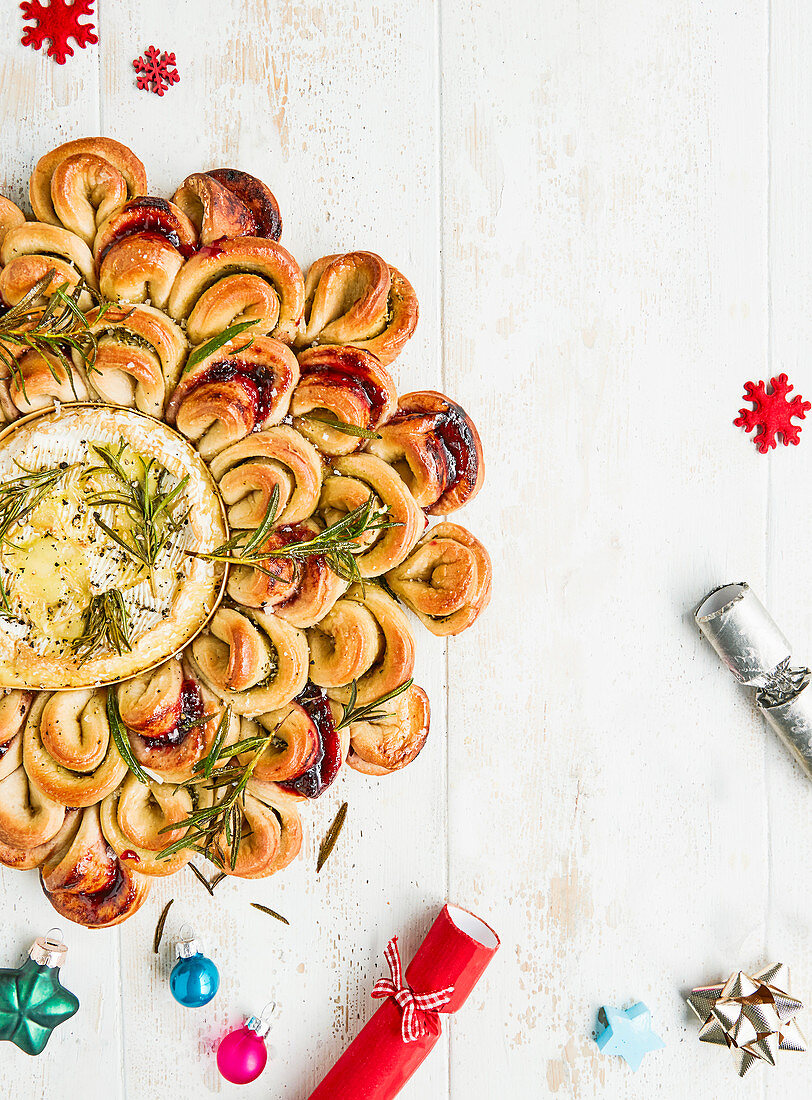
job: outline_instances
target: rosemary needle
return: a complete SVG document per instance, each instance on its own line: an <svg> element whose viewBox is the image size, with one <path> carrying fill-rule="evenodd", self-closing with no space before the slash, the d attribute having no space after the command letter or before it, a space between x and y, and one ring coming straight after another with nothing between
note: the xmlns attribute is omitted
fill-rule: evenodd
<svg viewBox="0 0 812 1100"><path fill-rule="evenodd" d="M157 954L159 950L168 913L173 903L174 899L170 899L161 913L155 929L153 941L153 951Z"/></svg>
<svg viewBox="0 0 812 1100"><path fill-rule="evenodd" d="M349 699L346 705L342 704L342 716L335 727L337 731L342 730L353 723L362 721L373 722L391 716L392 712L379 711L375 709L390 701L409 689L413 683L413 679L411 678L388 693L364 705L356 706L357 696L357 681L353 680L350 689Z"/></svg>
<svg viewBox="0 0 812 1100"><path fill-rule="evenodd" d="M288 926L290 923L286 918L272 909L260 903L253 902L250 903L252 907L270 916Z"/></svg>
<svg viewBox="0 0 812 1100"><path fill-rule="evenodd" d="M381 435L375 431L351 424L336 418L309 413L299 415L298 419L316 423L334 430L346 435L367 439L382 439Z"/></svg>
<svg viewBox="0 0 812 1100"><path fill-rule="evenodd" d="M317 862L316 870L318 875L322 869L333 850L336 844L344 825L348 810L348 803L344 802L340 808L328 830L320 846Z"/></svg>
<svg viewBox="0 0 812 1100"><path fill-rule="evenodd" d="M191 352L183 369L184 374L188 372L209 356L227 344L246 329L256 328L257 320L251 320L236 323L227 328L204 344L197 347ZM246 344L238 350L243 351L253 342L249 340Z"/></svg>
<svg viewBox="0 0 812 1100"><path fill-rule="evenodd" d="M138 780L146 785L149 785L149 778L134 756L125 727L120 716L115 687L107 687L107 694L106 711L111 735L120 755Z"/></svg>

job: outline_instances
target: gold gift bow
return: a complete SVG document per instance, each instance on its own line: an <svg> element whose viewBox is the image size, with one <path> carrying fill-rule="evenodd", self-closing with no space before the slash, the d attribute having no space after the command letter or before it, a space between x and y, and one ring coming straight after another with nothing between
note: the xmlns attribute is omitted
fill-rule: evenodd
<svg viewBox="0 0 812 1100"><path fill-rule="evenodd" d="M768 965L751 976L741 971L731 975L726 982L711 986L694 988L686 1001L702 1023L699 1035L700 1041L726 1046L733 1052L739 1077L743 1077L758 1060L774 1065L779 1050L806 1051L805 1038L793 1018L803 1007L802 1002L791 996L784 987L789 985L789 970L783 963Z"/></svg>

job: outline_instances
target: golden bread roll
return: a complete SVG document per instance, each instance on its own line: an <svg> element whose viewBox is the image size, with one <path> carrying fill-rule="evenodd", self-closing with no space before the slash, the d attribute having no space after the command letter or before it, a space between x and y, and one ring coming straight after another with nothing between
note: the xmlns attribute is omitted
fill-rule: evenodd
<svg viewBox="0 0 812 1100"><path fill-rule="evenodd" d="M278 205L273 194L265 184L255 177L235 169L217 169L189 175L173 196L173 202L188 215L197 227L202 245L208 245L220 239L247 236L263 237L278 240L281 235L282 224Z"/></svg>
<svg viewBox="0 0 812 1100"><path fill-rule="evenodd" d="M344 254L324 256L309 267L305 284L305 325L296 340L296 347L309 347L315 344L353 345L371 352L387 367L395 360L414 331L418 318L418 301L412 286L402 274L374 253L359 251Z"/></svg>
<svg viewBox="0 0 812 1100"><path fill-rule="evenodd" d="M490 601L492 569L490 557L483 545L465 528L449 522L442 522L430 529L401 564L385 575L392 590L421 621L431 633L440 636L457 635L471 625Z"/></svg>
<svg viewBox="0 0 812 1100"><path fill-rule="evenodd" d="M53 203L52 189L54 175L66 161L77 157L86 156L102 160L123 179L126 185L126 199L146 194L147 182L145 169L142 163L129 148L111 138L89 137L69 141L42 156L35 167L29 182L29 197L35 216L39 221L57 225L61 222Z"/></svg>
<svg viewBox="0 0 812 1100"><path fill-rule="evenodd" d="M393 380L377 359L369 353L350 346L326 346L310 348L299 353L300 379L292 397L291 408L295 427L325 455L335 456L348 454L359 449L364 441L363 437L337 428L323 421L334 421L367 431L374 431L394 413L397 405L397 396Z"/></svg>
<svg viewBox="0 0 812 1100"><path fill-rule="evenodd" d="M130 868L127 861L121 861L107 842L101 828L98 805L83 810L64 832L62 839L41 865L40 873L43 889L49 901L59 914L72 922L95 928L109 927L121 923L137 911L149 895L151 879Z"/></svg>
<svg viewBox="0 0 812 1100"><path fill-rule="evenodd" d="M378 439L367 442L366 450L388 462L400 473L419 505L430 515L444 515L454 511L475 497L485 479L482 446L476 427L463 408L436 391L420 391L401 396L396 412L380 430Z"/></svg>
<svg viewBox="0 0 812 1100"><path fill-rule="evenodd" d="M204 342L240 320L257 319L257 332L269 335L286 344L291 344L300 326L304 307L304 284L300 268L292 255L277 242L257 237L242 237L231 240L223 239L202 248L185 263L174 284L167 309L174 319L187 322L187 332L192 343Z"/></svg>

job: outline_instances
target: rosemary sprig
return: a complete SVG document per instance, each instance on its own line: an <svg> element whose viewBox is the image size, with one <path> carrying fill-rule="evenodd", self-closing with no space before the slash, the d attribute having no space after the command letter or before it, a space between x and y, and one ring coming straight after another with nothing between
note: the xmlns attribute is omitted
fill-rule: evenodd
<svg viewBox="0 0 812 1100"><path fill-rule="evenodd" d="M107 536L147 573L151 594L155 596L154 566L167 544L182 526L188 515L188 509L179 517L173 517L172 509L189 481L189 475L184 476L170 491L164 491L163 486L167 472L153 457L146 461L138 455L141 468L141 479L129 475L122 464L122 458L128 444L122 439L117 449L107 445L92 444L92 450L102 460L103 466L89 468L85 477L105 469L114 475L118 488L89 494L88 503L92 505L110 505L124 507L130 516L131 526L127 534L120 533L104 522L98 514L94 514L94 520Z"/></svg>
<svg viewBox="0 0 812 1100"><path fill-rule="evenodd" d="M192 848L223 869L223 862L216 848L223 840L228 849L231 870L235 869L243 833L243 815L245 790L259 760L288 715L287 713L267 736L256 740L260 743L245 766L236 765L213 773L210 779L200 779L208 790L222 794L212 805L194 810L184 822L165 827L162 832L186 827L186 832L182 838L160 851L158 858L165 859L183 849ZM230 754L237 746L228 746L224 751Z"/></svg>
<svg viewBox="0 0 812 1100"><path fill-rule="evenodd" d="M392 712L376 711L378 707L390 701L409 689L413 683L413 677L388 693L366 704L356 707L357 697L357 681L352 681L348 703L342 705L342 716L335 727L337 731L345 728L355 722L364 721L372 722L391 716Z"/></svg>
<svg viewBox="0 0 812 1100"><path fill-rule="evenodd" d="M336 844L344 825L348 810L348 803L344 802L340 808L321 843L318 856L316 869L318 875L332 852Z"/></svg>
<svg viewBox="0 0 812 1100"><path fill-rule="evenodd" d="M230 725L233 710L229 704L225 709L221 717L208 753L194 765L194 771L201 771L206 778L210 779L217 761L221 753L222 747ZM200 721L200 725L205 724Z"/></svg>
<svg viewBox="0 0 812 1100"><path fill-rule="evenodd" d="M93 318L95 324L111 307L113 303L102 303L98 295L81 279L69 294L60 285L50 289L57 273L53 267L33 286L20 301L0 318L0 361L18 383L27 400L24 380L14 348L23 348L38 351L55 381L61 381L56 368L46 352L54 356L65 372L76 397L72 362L67 352L76 352L85 371L93 370L97 352L97 339L79 305L82 294L87 293L100 304ZM46 302L41 300L47 294Z"/></svg>
<svg viewBox="0 0 812 1100"><path fill-rule="evenodd" d="M21 523L36 510L39 505L78 464L62 463L55 467L49 467L31 471L15 460L15 465L24 472L20 475L0 484L0 540L4 540L13 526Z"/></svg>
<svg viewBox="0 0 812 1100"><path fill-rule="evenodd" d="M237 323L227 328L210 340L194 349L189 356L183 370L184 374L193 369L196 365L228 343L245 330L256 327L257 320L250 320ZM249 347L252 341L250 341L239 350L244 350Z"/></svg>
<svg viewBox="0 0 812 1100"><path fill-rule="evenodd" d="M111 735L120 754L129 768L140 782L148 784L150 779L134 756L132 750L126 730L120 716L115 688L110 686L107 690L106 712Z"/></svg>
<svg viewBox="0 0 812 1100"><path fill-rule="evenodd" d="M382 438L380 434L373 430L350 424L337 418L309 413L299 415L298 419L317 423L346 435L367 439L378 439Z"/></svg>
<svg viewBox="0 0 812 1100"><path fill-rule="evenodd" d="M244 533L237 533L221 546L208 553L196 553L195 556L229 565L251 567L271 576L275 575L264 563L275 558L287 558L302 562L312 555L322 555L330 569L338 576L351 583L363 583L354 555L360 550L357 540L368 531L381 531L401 525L389 520L387 512L378 508L372 493L366 502L311 538L268 549L263 545L273 523L279 488L275 486L268 509L260 527L246 541Z"/></svg>
<svg viewBox="0 0 812 1100"><path fill-rule="evenodd" d="M169 911L173 903L174 899L170 899L165 906L160 915L155 931L153 941L153 951L157 954L159 950L163 935L164 928Z"/></svg>
<svg viewBox="0 0 812 1100"><path fill-rule="evenodd" d="M8 592L5 583L5 579L0 571L0 619L16 619L19 617L14 614L11 606Z"/></svg>
<svg viewBox="0 0 812 1100"><path fill-rule="evenodd" d="M253 902L249 904L254 908L270 916L288 926L290 923L286 918L272 909L260 903Z"/></svg>
<svg viewBox="0 0 812 1100"><path fill-rule="evenodd" d="M115 588L93 595L83 614L82 634L71 642L74 654L88 657L104 651L110 652L114 650L119 656L132 650L130 634L131 624L129 613L120 590Z"/></svg>

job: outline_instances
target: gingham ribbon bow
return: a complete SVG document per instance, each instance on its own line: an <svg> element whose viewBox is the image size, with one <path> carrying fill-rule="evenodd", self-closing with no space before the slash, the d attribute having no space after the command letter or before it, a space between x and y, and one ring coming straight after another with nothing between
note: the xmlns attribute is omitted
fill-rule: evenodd
<svg viewBox="0 0 812 1100"><path fill-rule="evenodd" d="M379 979L373 987L372 998L383 999L392 997L403 1011L402 1022L402 1037L404 1043L414 1042L428 1033L427 1018L436 1017L437 1011L449 1001L454 991L453 986L438 991L425 993L415 993L403 978L401 961L395 935L388 943L384 953L390 970L391 977Z"/></svg>

